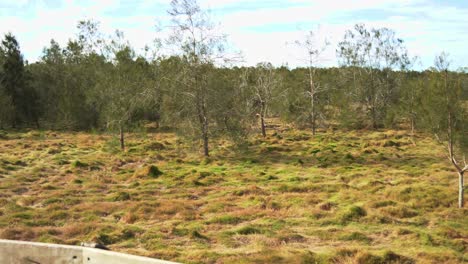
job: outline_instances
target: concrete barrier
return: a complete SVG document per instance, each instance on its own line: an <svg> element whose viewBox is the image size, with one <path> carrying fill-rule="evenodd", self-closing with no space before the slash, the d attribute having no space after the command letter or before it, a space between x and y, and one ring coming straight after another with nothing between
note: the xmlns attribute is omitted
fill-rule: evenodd
<svg viewBox="0 0 468 264"><path fill-rule="evenodd" d="M0 240L0 264L177 264L172 262L120 253L105 250L75 246L60 245L54 244L30 242L6 240Z"/></svg>

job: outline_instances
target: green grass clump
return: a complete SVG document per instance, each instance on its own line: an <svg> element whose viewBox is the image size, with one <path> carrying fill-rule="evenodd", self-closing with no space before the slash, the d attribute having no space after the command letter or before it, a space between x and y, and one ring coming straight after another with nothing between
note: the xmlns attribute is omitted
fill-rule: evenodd
<svg viewBox="0 0 468 264"><path fill-rule="evenodd" d="M366 210L359 206L352 206L348 208L347 207L346 211L341 214L339 218L342 223L346 223L352 221L356 221L363 217L367 215L367 214Z"/></svg>
<svg viewBox="0 0 468 264"><path fill-rule="evenodd" d="M346 234L340 237L340 240L349 241L357 241L367 243L369 243L373 240L369 238L369 237L362 233L358 232L353 232L349 234Z"/></svg>
<svg viewBox="0 0 468 264"><path fill-rule="evenodd" d="M228 215L224 215L224 216L217 217L210 220L209 223L226 224L236 224L241 222L242 220L241 218L233 216Z"/></svg>
<svg viewBox="0 0 468 264"><path fill-rule="evenodd" d="M247 225L249 226L244 226L236 230L235 233L242 235L260 234L264 233L264 229L263 231L262 229L252 226Z"/></svg>
<svg viewBox="0 0 468 264"><path fill-rule="evenodd" d="M126 201L131 199L131 195L127 192L119 192L115 194L114 194L111 199L111 201Z"/></svg>
<svg viewBox="0 0 468 264"><path fill-rule="evenodd" d="M88 164L80 161L78 160L73 161L71 163L71 167L76 168L83 168L88 167Z"/></svg>

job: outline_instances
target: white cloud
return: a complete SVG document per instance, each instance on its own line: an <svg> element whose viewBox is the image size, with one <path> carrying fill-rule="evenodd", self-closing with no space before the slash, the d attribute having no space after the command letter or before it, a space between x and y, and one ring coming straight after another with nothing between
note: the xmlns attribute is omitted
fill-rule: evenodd
<svg viewBox="0 0 468 264"><path fill-rule="evenodd" d="M345 30L351 28L357 22L363 22L372 27L388 27L396 31L398 36L405 40L411 53L421 57L425 67L431 66L434 55L443 50L451 53L456 66L466 65L468 53L465 47L468 40L468 8L453 7L443 3L434 4L425 0L384 0L380 1L368 0L329 1L309 0L281 0L277 1L265 0L254 1L238 0L200 0L201 5L206 8L212 8L214 19L221 22L222 28L230 37L234 46L244 52L246 64L252 65L262 61L270 61L277 65L288 63L292 65L300 64L300 50L286 43L302 38L304 31L319 24L322 28L319 37L328 36L331 42L330 48L325 55L324 65L336 64L334 52L337 43L343 36ZM169 20L165 11L169 4L170 0L137 0L133 1L119 0L90 1L62 0L58 6L52 8L43 0L18 0L0 4L0 33L13 32L18 38L26 57L33 62L41 53L42 48L53 38L63 45L76 34L76 25L79 20L93 18L101 22L102 31L109 35L116 29L124 30L126 36L137 49L141 49L146 44L151 43L156 35L155 26L156 20L165 21ZM376 18L367 16L373 12L386 12L387 16ZM122 7L133 7L126 14Z"/></svg>

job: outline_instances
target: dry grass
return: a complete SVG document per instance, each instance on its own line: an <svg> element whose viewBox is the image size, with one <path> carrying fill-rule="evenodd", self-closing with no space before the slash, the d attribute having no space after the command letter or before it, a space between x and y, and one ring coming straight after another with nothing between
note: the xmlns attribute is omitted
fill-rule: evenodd
<svg viewBox="0 0 468 264"><path fill-rule="evenodd" d="M186 142L169 133L133 134L128 138L128 150L122 154L118 149L118 142L112 136L80 133L63 133L47 131L32 131L25 133L11 133L0 141L0 238L71 244L92 240L107 244L113 250L190 263L460 263L467 261L468 233L467 209L456 209L457 178L444 158L443 149L429 138L419 136L415 147L409 140L405 131L383 131L324 132L314 137L306 131L282 129L264 139L257 137L250 139L248 150L238 151L226 141L219 141L209 159L201 159L192 142Z"/></svg>

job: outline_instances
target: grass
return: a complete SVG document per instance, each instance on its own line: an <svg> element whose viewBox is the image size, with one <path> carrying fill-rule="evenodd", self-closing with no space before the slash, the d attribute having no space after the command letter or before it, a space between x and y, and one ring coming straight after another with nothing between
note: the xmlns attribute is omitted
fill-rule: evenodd
<svg viewBox="0 0 468 264"><path fill-rule="evenodd" d="M445 156L444 149L429 137L418 134L415 147L408 137L408 132L395 130L377 131L321 132L314 138L309 132L280 126L266 138L254 137L249 140L247 150L238 150L225 140L214 142L211 158L203 159L193 143L179 138L170 133L129 134L127 152L120 152L113 136L96 134L38 131L4 133L0 140L0 238L70 244L91 241L104 243L113 250L187 263L462 263L468 260L468 210L456 208L457 178Z"/></svg>

